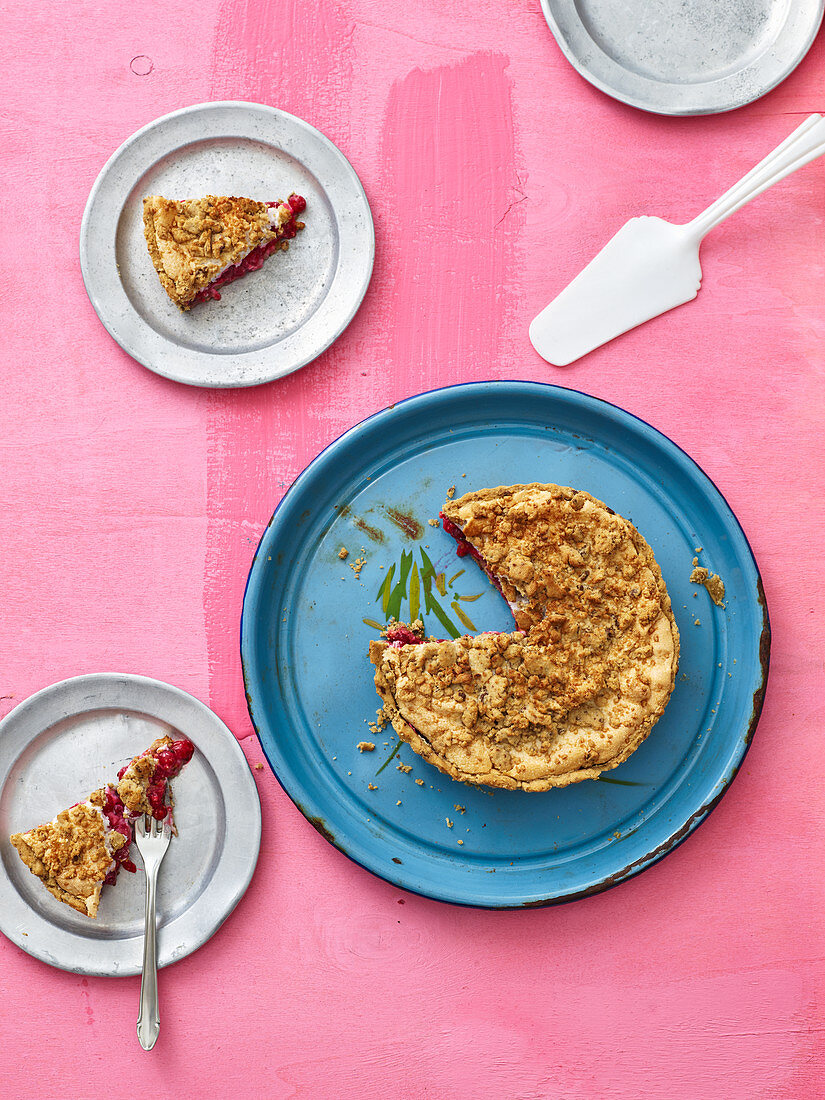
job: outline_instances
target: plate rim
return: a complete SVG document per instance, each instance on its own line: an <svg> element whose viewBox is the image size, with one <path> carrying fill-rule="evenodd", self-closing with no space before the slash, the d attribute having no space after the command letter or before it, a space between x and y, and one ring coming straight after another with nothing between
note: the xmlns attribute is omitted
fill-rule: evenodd
<svg viewBox="0 0 825 1100"><path fill-rule="evenodd" d="M580 76L602 93L618 101L651 114L673 117L692 117L729 112L756 101L775 89L797 68L810 50L818 34L825 15L825 0L806 0L813 17L813 22L799 48L782 69L779 75L753 93L746 96L733 97L721 105L708 107L699 104L685 108L671 109L637 94L623 92L592 71L575 51L559 24L554 10L558 5L558 0L540 0L542 11L552 35L563 55ZM654 81L639 77L640 86L645 87L663 86L674 87L663 81ZM705 81L694 86L701 88L720 81ZM743 67L738 73L750 68L755 62Z"/></svg>
<svg viewBox="0 0 825 1100"><path fill-rule="evenodd" d="M747 755L762 712L769 677L771 642L770 616L757 561L742 525L716 484L695 460L678 444L645 420L613 403L578 390L549 383L512 379L490 379L438 387L401 399L357 422L321 449L288 487L263 530L248 571L243 599L240 627L240 658L249 717L270 769L286 795L302 815L325 840L358 866L395 887L441 903L493 911L548 907L572 902L601 893L631 879L657 863L687 839L709 815L730 787ZM762 611L762 626L758 647L761 677L753 697L753 708L746 727L741 730L730 770L721 777L719 791L690 814L686 820L673 828L666 840L642 857L584 889L544 898L497 903L444 897L410 885L400 871L386 873L369 866L350 852L326 829L322 817L317 814L312 791L293 793L279 774L271 758L253 709L254 686L249 675L250 662L246 644L256 586L264 574L257 566L279 512L289 497L301 488L303 482L326 453L377 420L391 415L400 406L453 392L475 389L482 391L495 386L516 387L526 393L533 391L551 392L556 398L577 400L592 404L612 416L626 417L637 425L644 437L663 442L712 488L736 525L752 564L757 584L757 598Z"/></svg>
<svg viewBox="0 0 825 1100"><path fill-rule="evenodd" d="M91 305L100 322L112 338L125 353L145 368L160 376L181 384L198 388L215 389L248 388L278 380L308 365L326 351L344 332L360 309L372 279L375 257L375 228L373 215L363 183L351 162L339 147L318 128L298 116L274 106L246 100L215 100L196 103L174 110L149 121L126 138L107 159L96 177L88 195L81 220L78 245L82 281ZM363 237L366 264L362 280L356 287L345 318L323 344L313 348L309 354L297 356L287 369L280 369L252 379L231 381L197 380L165 368L131 340L116 334L117 326L107 314L90 269L92 247L90 241L93 214L99 195L119 161L132 147L153 131L187 116L228 110L243 110L268 114L302 130L321 142L332 154L340 159L353 187L353 192L363 209L367 233ZM222 354L218 357L224 363L264 354L271 346L249 352ZM193 349L189 354L197 360L209 357L209 352ZM340 268L340 256L333 275L332 285ZM160 336L161 343L169 342Z"/></svg>
<svg viewBox="0 0 825 1100"><path fill-rule="evenodd" d="M163 944L163 936L159 937L158 968L164 968L184 959L205 945L229 917L247 891L255 872L260 853L262 814L259 792L240 743L229 728L212 709L195 696L181 688L155 678L138 674L103 671L68 677L44 686L22 700L0 720L0 739L11 722L27 721L29 711L35 711L43 700L67 690L82 690L85 686L99 694L125 683L132 689L148 689L166 694L202 718L210 716L215 730L220 729L230 753L238 757L240 781L248 787L243 806L245 817L252 819L252 830L243 832L252 842L246 848L247 857L244 862L232 860L232 870L242 865L243 871L219 911L208 909L199 932L188 944ZM48 952L38 951L30 936L23 937L15 928L9 929L6 909L0 905L0 932L25 953L45 964L67 972L97 977L127 977L141 974L141 963L119 967L79 964ZM24 909L36 914L16 891L0 860L0 892L12 891ZM106 701L105 694L90 700L89 710L110 709L135 709ZM45 730L41 727L37 728L21 751ZM0 791L7 780L7 775L0 783ZM148 709L145 714L158 718ZM244 823L248 830L250 822L246 819Z"/></svg>

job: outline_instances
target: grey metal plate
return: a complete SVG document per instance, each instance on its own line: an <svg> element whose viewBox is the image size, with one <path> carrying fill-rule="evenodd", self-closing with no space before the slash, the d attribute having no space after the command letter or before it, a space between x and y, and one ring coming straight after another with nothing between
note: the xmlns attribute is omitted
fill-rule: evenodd
<svg viewBox="0 0 825 1100"><path fill-rule="evenodd" d="M540 0L547 22L565 56L584 78L610 96L644 110L673 116L715 113L739 107L767 93L788 76L809 50L822 21L825 0L602 0Z"/></svg>
<svg viewBox="0 0 825 1100"><path fill-rule="evenodd" d="M125 351L151 370L182 383L209 387L251 386L281 377L311 362L339 336L357 311L370 281L374 256L374 229L366 194L353 168L337 147L308 123L273 107L243 102L218 102L192 106L158 119L129 138L106 164L90 192L81 227L80 258L85 287L102 323ZM221 302L205 302L184 314L169 300L154 270L143 235L142 199L155 192L170 198L198 197L205 194L241 195L263 201L286 197L293 190L307 198L306 227L287 252L276 254L259 269L221 290Z"/></svg>
<svg viewBox="0 0 825 1100"><path fill-rule="evenodd" d="M47 963L77 973L106 977L141 973L145 882L140 857L135 852L136 874L121 871L114 887L104 887L97 919L90 920L53 898L27 869L8 840L11 833L37 826L110 780L121 766L162 734L187 737L197 746L194 757L173 782L178 837L174 837L161 868L158 887L158 963L164 967L202 946L222 924L245 892L256 866L260 843L261 813L256 784L237 740L219 718L197 699L175 687L144 677L106 673L68 679L42 690L15 708L0 724L0 930L23 950Z"/></svg>

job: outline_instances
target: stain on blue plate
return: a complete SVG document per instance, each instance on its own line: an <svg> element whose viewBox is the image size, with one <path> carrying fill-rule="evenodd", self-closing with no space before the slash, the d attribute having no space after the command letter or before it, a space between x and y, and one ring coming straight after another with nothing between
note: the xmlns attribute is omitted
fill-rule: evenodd
<svg viewBox="0 0 825 1100"><path fill-rule="evenodd" d="M546 905L586 897L626 880L667 854L704 820L737 773L757 723L767 680L771 630L759 574L745 535L722 495L691 458L655 429L615 406L574 391L531 382L488 382L450 387L417 396L384 410L351 429L319 455L291 486L262 536L247 582L242 618L241 649L250 714L272 770L297 807L329 842L366 869L407 890L448 902L494 908ZM448 594L436 597L451 620L459 606L478 630L512 628L512 619L501 597L471 561L456 558L453 539L427 521L436 518L448 491L530 482L553 482L586 490L632 521L652 546L667 583L681 636L680 668L670 705L646 742L605 781L590 781L542 793L495 791L463 785L439 773L404 745L382 770L398 741L391 727L371 733L378 705L366 648L378 631L362 620L384 621L380 589L388 570L410 551L420 569L422 547ZM688 579L699 547L699 561L723 578L727 589L724 610ZM443 636L441 625L432 614L424 616L428 632ZM375 751L358 751L360 741L375 742Z"/></svg>

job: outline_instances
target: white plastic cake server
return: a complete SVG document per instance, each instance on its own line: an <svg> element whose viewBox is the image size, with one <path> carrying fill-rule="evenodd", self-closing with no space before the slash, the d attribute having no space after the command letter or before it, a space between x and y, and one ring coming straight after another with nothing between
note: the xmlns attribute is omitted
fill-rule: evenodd
<svg viewBox="0 0 825 1100"><path fill-rule="evenodd" d="M778 147L701 214L685 225L676 225L656 217L639 217L629 220L585 268L531 323L528 335L537 352L549 363L563 367L626 331L698 296L702 275L698 249L705 235L730 215L778 181L825 153L825 119L819 114L811 115Z"/></svg>

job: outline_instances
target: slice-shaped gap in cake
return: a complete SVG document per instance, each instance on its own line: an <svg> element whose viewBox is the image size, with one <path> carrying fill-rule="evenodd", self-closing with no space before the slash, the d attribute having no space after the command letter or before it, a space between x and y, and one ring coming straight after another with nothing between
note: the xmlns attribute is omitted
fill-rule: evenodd
<svg viewBox="0 0 825 1100"><path fill-rule="evenodd" d="M461 527L442 511L438 514L444 531L456 541L456 555L460 558L470 556L481 569L508 605L513 616L517 633L523 633L524 628L519 622L519 614L528 604L527 598L514 587L498 575L476 546L466 537ZM446 639L426 638L422 621L418 619L415 623L391 622L383 632L388 644L395 648L410 645L418 645L425 641L442 641ZM481 633L500 634L500 631L487 631Z"/></svg>
<svg viewBox="0 0 825 1100"><path fill-rule="evenodd" d="M478 549L466 536L460 526L441 511L439 515L444 531L457 542L456 554L460 557L471 556L506 601L513 615L516 626L520 629L524 629L532 625L532 619L525 619L524 614L529 605L528 598L496 572Z"/></svg>

